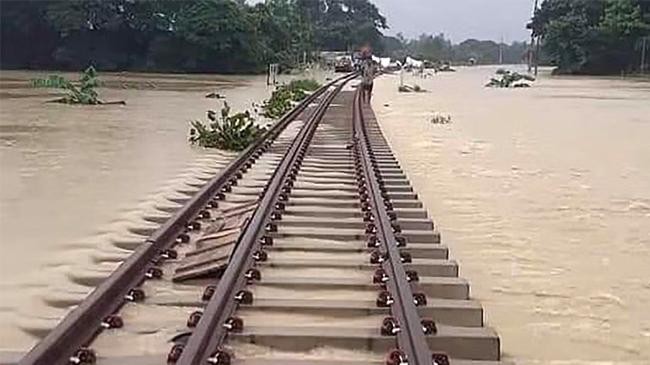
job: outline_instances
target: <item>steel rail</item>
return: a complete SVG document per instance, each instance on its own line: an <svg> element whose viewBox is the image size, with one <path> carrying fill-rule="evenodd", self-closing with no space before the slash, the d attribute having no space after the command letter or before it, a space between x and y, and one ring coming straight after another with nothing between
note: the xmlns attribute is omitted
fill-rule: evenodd
<svg viewBox="0 0 650 365"><path fill-rule="evenodd" d="M354 142L360 151L360 157L363 175L372 212L375 218L374 222L379 245L382 249L385 259L381 264L388 277L385 285L394 302L389 304L392 316L396 319L398 327L395 332L398 348L406 355L406 359L400 359L399 363L405 362L411 365L429 365L433 364L432 353L426 340L422 322L415 305L414 295L406 272L403 265L397 238L394 232L385 202L386 196L380 182L381 177L377 166L364 119L360 88L355 94L353 108L353 130Z"/></svg>
<svg viewBox="0 0 650 365"><path fill-rule="evenodd" d="M74 359L78 351L91 343L98 334L107 326L106 320L120 309L128 300L141 299L141 293L133 292L146 278L147 272L167 257L169 249L179 242L188 238L184 237L189 225L209 201L226 187L231 186L239 173L245 172L259 155L266 151L274 139L314 101L333 85L351 76L345 75L329 82L310 95L284 116L258 140L239 154L237 158L229 163L220 173L210 180L131 254L108 278L99 285L44 338L38 343L19 361L19 365L67 365Z"/></svg>
<svg viewBox="0 0 650 365"><path fill-rule="evenodd" d="M245 284L251 280L244 273L254 268L254 262L264 255L260 248L272 238L266 234L274 229L273 215L281 213L307 149L309 143L319 123L332 100L347 82L357 75L353 74L343 78L337 87L324 97L311 117L303 126L279 165L274 172L254 213L238 241L229 264L214 291L204 310L199 322L186 343L176 364L180 365L229 364L230 360L229 354L223 350L222 346L232 326L233 314L240 303L252 300L252 293L244 291Z"/></svg>

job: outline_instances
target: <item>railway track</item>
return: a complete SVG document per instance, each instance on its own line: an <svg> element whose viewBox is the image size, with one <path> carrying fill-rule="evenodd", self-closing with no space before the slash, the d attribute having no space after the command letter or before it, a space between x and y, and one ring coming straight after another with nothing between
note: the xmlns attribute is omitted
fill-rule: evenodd
<svg viewBox="0 0 650 365"><path fill-rule="evenodd" d="M369 106L361 102L359 93L351 87L355 75L346 75L319 89L271 128L263 138L243 152L168 219L105 280L18 362L22 365L105 364L172 364L187 365L212 364L270 365L461 364L499 364L501 347L496 332L484 326L482 306L469 298L469 284L458 276L458 264L448 259L448 252L385 140Z"/></svg>

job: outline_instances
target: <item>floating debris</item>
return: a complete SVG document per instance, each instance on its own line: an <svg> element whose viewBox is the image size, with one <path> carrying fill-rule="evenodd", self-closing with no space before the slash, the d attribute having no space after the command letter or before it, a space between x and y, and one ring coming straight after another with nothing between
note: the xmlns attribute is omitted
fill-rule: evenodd
<svg viewBox="0 0 650 365"><path fill-rule="evenodd" d="M434 124L450 124L452 120L451 115L447 113L443 113L435 112L430 121Z"/></svg>

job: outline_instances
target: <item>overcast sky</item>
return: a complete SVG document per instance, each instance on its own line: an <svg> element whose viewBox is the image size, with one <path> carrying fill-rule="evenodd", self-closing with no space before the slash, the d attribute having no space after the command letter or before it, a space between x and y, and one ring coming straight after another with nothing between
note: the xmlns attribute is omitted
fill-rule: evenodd
<svg viewBox="0 0 650 365"><path fill-rule="evenodd" d="M533 0L371 0L387 18L390 28L386 33L392 35L401 32L408 38L416 37L423 33L443 33L455 43L459 43L468 38L500 40L502 36L507 43L524 40L531 36L524 27L530 18L533 6Z"/></svg>

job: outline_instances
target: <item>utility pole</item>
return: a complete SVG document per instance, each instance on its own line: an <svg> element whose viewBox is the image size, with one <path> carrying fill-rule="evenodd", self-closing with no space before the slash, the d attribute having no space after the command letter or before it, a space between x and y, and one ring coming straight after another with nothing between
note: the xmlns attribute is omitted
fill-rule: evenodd
<svg viewBox="0 0 650 365"><path fill-rule="evenodd" d="M534 74L536 78L538 75L539 58L540 50L540 46L541 36L538 35L537 38L536 48L535 53L534 70Z"/></svg>
<svg viewBox="0 0 650 365"><path fill-rule="evenodd" d="M641 61L640 70L641 74L645 74L646 68L646 52L647 46L646 48L648 38L649 37L645 36L642 38L641 53Z"/></svg>
<svg viewBox="0 0 650 365"><path fill-rule="evenodd" d="M503 36L501 36L501 40L499 46L499 64L502 65L503 63L503 50L504 40Z"/></svg>
<svg viewBox="0 0 650 365"><path fill-rule="evenodd" d="M528 55L528 70L529 74L532 71L534 59L535 48L535 37L534 30L531 26L531 38ZM534 18L536 11L538 8L539 0L534 0L534 5L533 7L532 18L530 19ZM535 71L536 75L537 71ZM534 67L537 68L537 66Z"/></svg>
<svg viewBox="0 0 650 365"><path fill-rule="evenodd" d="M531 35L531 39L528 51L528 72L530 73L532 70L533 56L533 52L534 36Z"/></svg>

